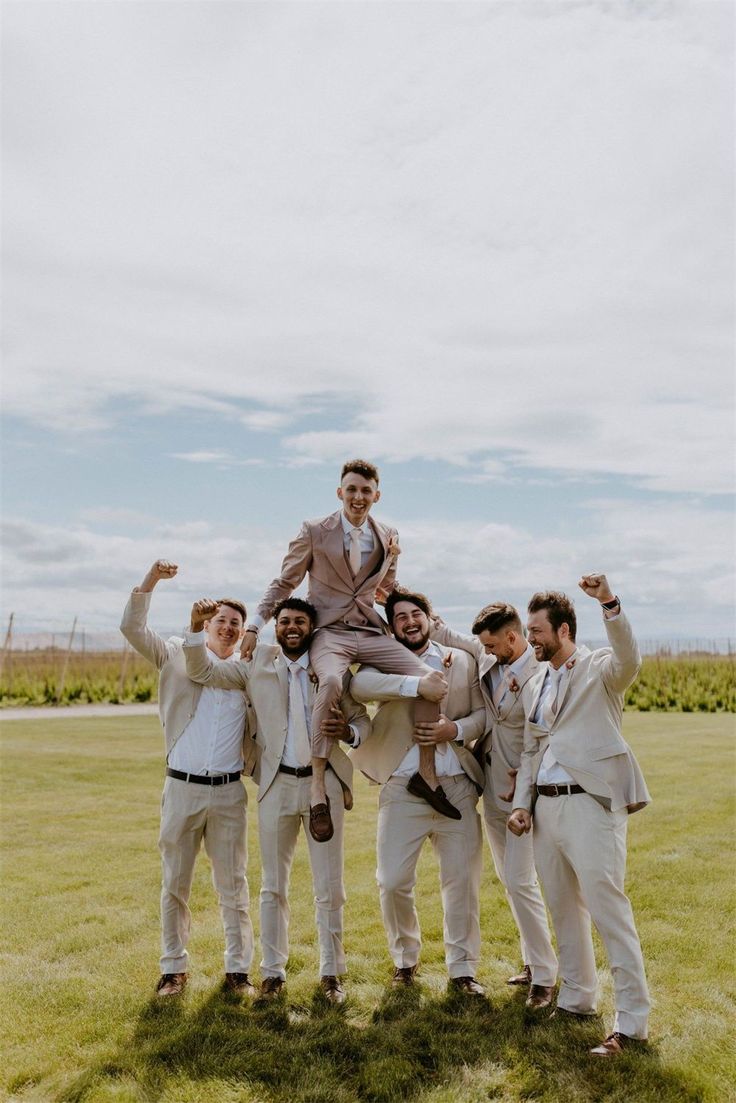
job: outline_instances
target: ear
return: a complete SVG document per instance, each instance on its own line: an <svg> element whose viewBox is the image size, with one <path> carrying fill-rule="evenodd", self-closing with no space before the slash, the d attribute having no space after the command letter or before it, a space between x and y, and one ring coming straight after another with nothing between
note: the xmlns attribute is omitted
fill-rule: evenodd
<svg viewBox="0 0 736 1103"><path fill-rule="evenodd" d="M244 623L240 630L238 636L238 641L242 640L245 634L245 625Z"/></svg>
<svg viewBox="0 0 736 1103"><path fill-rule="evenodd" d="M374 500L373 498L374 503L380 500L381 494L381 493L380 489L377 489L375 493Z"/></svg>
<svg viewBox="0 0 736 1103"><path fill-rule="evenodd" d="M337 497L341 500L343 500L343 491L341 486L340 485L337 489Z"/></svg>
<svg viewBox="0 0 736 1103"><path fill-rule="evenodd" d="M560 626L558 634L563 639L567 641L569 638L570 631L569 626L567 622L563 622Z"/></svg>

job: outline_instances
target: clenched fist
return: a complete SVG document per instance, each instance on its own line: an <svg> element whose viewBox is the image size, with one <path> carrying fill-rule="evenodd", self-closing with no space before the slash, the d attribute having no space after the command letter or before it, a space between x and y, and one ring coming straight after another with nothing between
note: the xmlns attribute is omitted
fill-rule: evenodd
<svg viewBox="0 0 736 1103"><path fill-rule="evenodd" d="M613 601L615 596L610 587L605 574L589 574L583 576L578 584L585 594L597 600L602 603Z"/></svg>
<svg viewBox="0 0 736 1103"><path fill-rule="evenodd" d="M437 702L441 701L448 691L448 684L447 680L441 672L437 670L434 670L420 678L418 685L418 695L424 699L433 702Z"/></svg>
<svg viewBox="0 0 736 1103"><path fill-rule="evenodd" d="M138 588L138 592L151 592L157 583L161 580L173 578L178 573L178 565L164 559L157 559L149 569L141 584Z"/></svg>
<svg viewBox="0 0 736 1103"><path fill-rule="evenodd" d="M198 632L202 630L205 622L213 618L216 614L219 607L219 603L211 599L204 598L194 603L191 613L190 628L191 632Z"/></svg>

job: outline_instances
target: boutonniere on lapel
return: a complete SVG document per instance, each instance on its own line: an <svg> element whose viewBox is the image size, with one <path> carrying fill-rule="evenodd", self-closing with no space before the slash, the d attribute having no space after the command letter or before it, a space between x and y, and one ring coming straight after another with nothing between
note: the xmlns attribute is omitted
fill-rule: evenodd
<svg viewBox="0 0 736 1103"><path fill-rule="evenodd" d="M445 669L449 670L452 665L453 661L453 656L452 652L448 652L442 659L442 664Z"/></svg>
<svg viewBox="0 0 736 1103"><path fill-rule="evenodd" d="M308 671L308 676L311 683L317 688L319 687L319 680L315 672L311 668Z"/></svg>
<svg viewBox="0 0 736 1103"><path fill-rule="evenodd" d="M576 656L566 661L565 666L567 670L572 670L577 661Z"/></svg>
<svg viewBox="0 0 736 1103"><path fill-rule="evenodd" d="M392 536L389 541L387 551L388 556L396 560L401 553L402 552L396 537Z"/></svg>
<svg viewBox="0 0 736 1103"><path fill-rule="evenodd" d="M520 686L515 676L512 676L507 683L509 691L515 694L519 694Z"/></svg>

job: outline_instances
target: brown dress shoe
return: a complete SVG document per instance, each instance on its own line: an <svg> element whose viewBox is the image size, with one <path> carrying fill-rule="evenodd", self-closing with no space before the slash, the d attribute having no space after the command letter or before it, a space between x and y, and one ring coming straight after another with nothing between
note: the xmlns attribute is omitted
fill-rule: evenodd
<svg viewBox="0 0 736 1103"><path fill-rule="evenodd" d="M535 1013L540 1012L550 1007L554 998L555 988L541 985L531 984L529 995L525 1002L525 1006L528 1011Z"/></svg>
<svg viewBox="0 0 736 1103"><path fill-rule="evenodd" d="M522 972L511 977L505 983L512 986L530 986L532 977L531 968L529 965L524 965Z"/></svg>
<svg viewBox="0 0 736 1103"><path fill-rule="evenodd" d="M346 998L345 990L336 976L325 975L320 978L320 985L326 999L331 1003L336 1005L344 1003Z"/></svg>
<svg viewBox="0 0 736 1103"><path fill-rule="evenodd" d="M177 973L173 974L162 974L156 986L156 994L160 997L178 996L182 994L188 979L188 974L184 973Z"/></svg>
<svg viewBox="0 0 736 1103"><path fill-rule="evenodd" d="M315 840L319 842L327 842L333 837L334 829L330 813L330 807L329 798L326 796L326 802L315 805L310 807L309 829L310 833Z"/></svg>
<svg viewBox="0 0 736 1103"><path fill-rule="evenodd" d="M256 988L250 981L247 973L226 973L225 978L225 988L239 996L255 997L256 993Z"/></svg>
<svg viewBox="0 0 736 1103"><path fill-rule="evenodd" d="M590 1050L591 1054L596 1056L609 1057L617 1056L621 1054L625 1048L642 1048L647 1046L646 1040L633 1038L619 1032L613 1032L600 1044Z"/></svg>
<svg viewBox="0 0 736 1103"><path fill-rule="evenodd" d="M485 988L472 977L469 976L450 978L450 988L465 995L476 996L485 996Z"/></svg>
<svg viewBox="0 0 736 1103"><path fill-rule="evenodd" d="M285 984L284 980L280 977L276 976L271 976L263 979L260 990L260 999L273 1000L279 997L283 991Z"/></svg>
<svg viewBox="0 0 736 1103"><path fill-rule="evenodd" d="M414 773L407 784L407 792L426 801L437 812L450 818L458 820L462 819L462 813L449 801L440 784L434 789L423 779L419 773Z"/></svg>
<svg viewBox="0 0 736 1103"><path fill-rule="evenodd" d="M391 982L392 988L399 988L412 986L415 982L415 978L419 967L418 964L407 967L397 967L394 972Z"/></svg>

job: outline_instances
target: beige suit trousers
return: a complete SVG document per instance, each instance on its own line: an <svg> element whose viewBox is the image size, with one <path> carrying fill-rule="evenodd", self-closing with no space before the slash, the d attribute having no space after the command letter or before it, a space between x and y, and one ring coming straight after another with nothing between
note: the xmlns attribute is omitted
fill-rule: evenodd
<svg viewBox="0 0 736 1103"><path fill-rule="evenodd" d="M262 953L261 969L264 976L285 978L285 970L289 954L288 929L290 912L288 900L289 879L300 827L304 827L312 873L315 904L315 915L320 955L320 975L339 976L347 971L343 943L343 907L346 900L343 877L343 841L344 809L342 787L335 773L328 769L326 775L326 788L330 803L335 835L327 842L316 842L309 833L310 779L278 773L259 803L259 838L263 872L260 899L260 914Z"/></svg>
<svg viewBox="0 0 736 1103"><path fill-rule="evenodd" d="M552 946L546 910L537 878L534 861L533 832L517 837L506 828L507 814L497 807L489 786L483 798L485 828L497 875L506 892L507 898L520 935L522 962L531 967L533 984L550 987L555 984L557 975L557 959Z"/></svg>
<svg viewBox="0 0 736 1103"><path fill-rule="evenodd" d="M186 972L188 963L187 945L190 933L191 917L188 905L196 857L203 842L212 866L212 879L218 897L225 937L225 972L249 972L253 955L253 934L249 911L249 895L246 877L246 821L247 793L241 781L215 786L190 783L166 776L162 798L159 846L162 862L161 918L162 930L162 953L160 966L162 974Z"/></svg>
<svg viewBox="0 0 736 1103"><path fill-rule="evenodd" d="M569 1011L589 1013L596 1009L597 975L591 932L591 918L597 929L608 957L614 985L615 1020L613 1029L634 1038L646 1039L650 1004L641 949L630 903L624 892L626 854L627 810L608 811L588 793L554 797L538 796L534 813L534 844L536 861L556 933L562 981L557 1005Z"/></svg>
<svg viewBox="0 0 736 1103"><path fill-rule="evenodd" d="M423 800L408 793L406 778L391 777L382 788L379 801L377 852L378 864L377 873L382 913L394 967L403 968L419 964L421 935L414 897L417 864L424 841L429 838L438 857L444 917L443 925L446 963L450 977L475 976L480 955L479 894L482 860L482 839L480 819L476 810L477 791L466 774L441 779L448 800L462 812L462 820L454 820L437 813Z"/></svg>
<svg viewBox="0 0 736 1103"><path fill-rule="evenodd" d="M323 721L329 718L330 708L338 703L343 691L344 676L350 665L356 663L371 665L383 673L423 676L431 670L397 639L373 631L345 629L330 626L318 631L310 648L310 660L319 683L312 717L312 751L314 756L327 758L334 741L319 735Z"/></svg>

